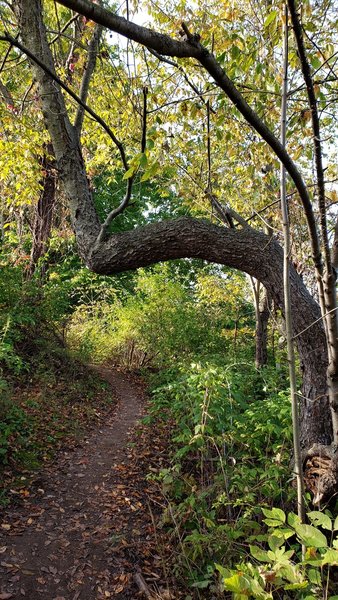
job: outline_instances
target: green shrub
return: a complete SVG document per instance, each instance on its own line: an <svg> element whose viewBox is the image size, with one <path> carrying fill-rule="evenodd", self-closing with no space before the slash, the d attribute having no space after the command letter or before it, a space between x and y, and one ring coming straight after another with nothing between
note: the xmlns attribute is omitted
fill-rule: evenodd
<svg viewBox="0 0 338 600"><path fill-rule="evenodd" d="M18 406L14 404L4 395L0 401L0 466L7 465L10 459L15 460L15 456L27 445L31 430L31 423L25 412Z"/></svg>
<svg viewBox="0 0 338 600"><path fill-rule="evenodd" d="M221 578L223 589L232 593L233 600L244 600L252 598L263 600L278 598L291 598L301 600L315 600L319 598L326 600L337 600L338 596L334 596L333 581L329 579L333 568L338 566L338 516L335 520L329 512L310 511L307 516L311 524L303 524L294 512L287 515L277 507L270 510L263 509L265 525L257 535L251 538L257 543L250 546L250 555L233 569L217 565Z"/></svg>
<svg viewBox="0 0 338 600"><path fill-rule="evenodd" d="M277 503L288 506L294 493L286 484L289 474L291 438L291 423L288 390L280 390L285 376L266 369L258 373L250 362L229 362L226 368L215 363L194 363L190 365L177 365L166 373L152 376L153 396L152 417L167 415L168 423L173 419L175 424L171 429L172 450L171 465L157 475L168 505L163 518L163 523L179 541L181 552L175 566L178 577L197 589L215 585L215 564L226 560L226 565L234 565L239 560L246 541L259 530L260 507Z"/></svg>

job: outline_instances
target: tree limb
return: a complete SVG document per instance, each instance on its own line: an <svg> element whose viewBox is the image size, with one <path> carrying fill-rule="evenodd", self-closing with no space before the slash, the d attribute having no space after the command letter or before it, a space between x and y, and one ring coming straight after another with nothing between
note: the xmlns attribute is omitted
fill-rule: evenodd
<svg viewBox="0 0 338 600"><path fill-rule="evenodd" d="M185 57L192 57L199 58L200 50L196 44L196 48L190 42L174 40L169 36L138 25L128 20L113 13L102 7L87 0L56 0L61 4L85 16L89 19L108 28L129 39L137 42L166 56Z"/></svg>
<svg viewBox="0 0 338 600"><path fill-rule="evenodd" d="M102 30L102 26L96 24L93 35L88 48L88 54L87 63L82 78L79 97L83 103L86 103L88 95L90 82L92 76L95 68ZM79 104L74 124L79 136L82 128L85 110L83 105Z"/></svg>
<svg viewBox="0 0 338 600"><path fill-rule="evenodd" d="M291 158L278 139L249 105L218 63L215 57L192 34L187 35L188 41L177 42L167 35L159 33L126 20L87 0L56 0L61 4L82 14L98 23L163 55L170 56L196 58L204 67L241 113L249 124L260 134L283 164L293 181L297 189L303 205L310 236L314 263L318 272L322 272L321 254L313 208L307 188L300 173Z"/></svg>
<svg viewBox="0 0 338 600"><path fill-rule="evenodd" d="M324 248L324 255L327 268L330 270L331 263L327 229L326 215L325 196L324 171L323 167L320 134L320 125L317 107L317 103L311 71L310 64L308 60L305 48L302 27L297 12L294 0L288 0L288 4L295 37L297 45L298 53L302 72L306 86L308 101L311 112L313 139L317 180L317 190L320 213L321 231Z"/></svg>

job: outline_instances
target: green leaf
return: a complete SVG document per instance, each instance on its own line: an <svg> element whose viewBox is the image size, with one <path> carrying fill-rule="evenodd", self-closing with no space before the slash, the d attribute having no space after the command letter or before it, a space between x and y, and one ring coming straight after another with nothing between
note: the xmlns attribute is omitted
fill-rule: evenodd
<svg viewBox="0 0 338 600"><path fill-rule="evenodd" d="M227 591L231 591L237 593L241 593L249 588L247 580L240 574L236 573L231 576L232 577L224 578L223 580L223 584L225 588Z"/></svg>
<svg viewBox="0 0 338 600"><path fill-rule="evenodd" d="M322 64L319 58L315 55L310 59L310 60L312 67L316 70L320 68Z"/></svg>
<svg viewBox="0 0 338 600"><path fill-rule="evenodd" d="M224 52L217 56L217 60L220 64L224 64L225 59L226 55L226 54L225 50Z"/></svg>
<svg viewBox="0 0 338 600"><path fill-rule="evenodd" d="M263 562L270 562L270 560L267 552L262 550L256 546L251 546L252 545L249 546L251 555L257 560Z"/></svg>
<svg viewBox="0 0 338 600"><path fill-rule="evenodd" d="M322 565L328 564L329 565L338 565L338 550L333 549L329 548L323 556L322 563Z"/></svg>
<svg viewBox="0 0 338 600"><path fill-rule="evenodd" d="M125 180L131 178L134 174L136 170L137 167L134 165L133 165L125 172L122 179Z"/></svg>
<svg viewBox="0 0 338 600"><path fill-rule="evenodd" d="M333 529L335 531L337 531L338 529L338 516L337 516L334 522Z"/></svg>
<svg viewBox="0 0 338 600"><path fill-rule="evenodd" d="M287 519L288 523L291 527L295 528L297 524L300 524L300 518L294 513L289 513Z"/></svg>
<svg viewBox="0 0 338 600"><path fill-rule="evenodd" d="M286 540L294 535L294 530L289 528L279 528L281 529L276 529L273 533L274 536L278 538L281 538L283 541Z"/></svg>
<svg viewBox="0 0 338 600"><path fill-rule="evenodd" d="M327 547L327 541L325 535L319 530L312 525L300 524L296 524L295 528L297 535L301 541L306 547L323 548Z"/></svg>
<svg viewBox="0 0 338 600"><path fill-rule="evenodd" d="M268 541L269 546L272 551L275 551L283 545L284 541L284 537L280 536L273 535L269 536Z"/></svg>
<svg viewBox="0 0 338 600"><path fill-rule="evenodd" d="M146 153L142 153L140 157L139 163L141 168L145 168L147 165L148 161Z"/></svg>
<svg viewBox="0 0 338 600"><path fill-rule="evenodd" d="M145 172L141 178L141 182L147 181L149 179L156 174L160 167L160 163L157 161L151 165Z"/></svg>
<svg viewBox="0 0 338 600"><path fill-rule="evenodd" d="M235 45L231 47L231 57L235 60L241 55L241 51L239 47Z"/></svg>
<svg viewBox="0 0 338 600"><path fill-rule="evenodd" d="M272 11L271 12L265 20L264 25L264 27L268 27L275 19L276 21L276 19L278 15L278 11L276 10Z"/></svg>
<svg viewBox="0 0 338 600"><path fill-rule="evenodd" d="M290 590L303 589L307 587L308 586L308 582L306 580L305 582L295 583L290 584L286 584L284 587L285 590Z"/></svg>
<svg viewBox="0 0 338 600"><path fill-rule="evenodd" d="M268 526L275 527L279 526L285 523L286 522L286 518L285 513L281 509L275 508L270 509L262 508L262 510L263 514L268 518L263 520Z"/></svg>
<svg viewBox="0 0 338 600"><path fill-rule="evenodd" d="M210 584L211 583L210 580L205 580L201 581L193 582L192 587L196 588L201 589L207 588Z"/></svg>
<svg viewBox="0 0 338 600"><path fill-rule="evenodd" d="M309 569L308 574L309 581L313 584L318 585L322 584L321 583L321 574L319 569Z"/></svg>
<svg viewBox="0 0 338 600"><path fill-rule="evenodd" d="M314 525L322 527L330 531L332 530L332 525L331 520L329 516L320 511L312 511L306 514L308 515L308 516L311 521Z"/></svg>

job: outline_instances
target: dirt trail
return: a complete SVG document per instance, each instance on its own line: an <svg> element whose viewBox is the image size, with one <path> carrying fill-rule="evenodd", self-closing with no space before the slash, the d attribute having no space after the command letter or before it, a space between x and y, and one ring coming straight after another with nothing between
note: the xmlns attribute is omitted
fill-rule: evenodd
<svg viewBox="0 0 338 600"><path fill-rule="evenodd" d="M104 427L89 434L81 446L60 456L56 466L41 474L35 483L35 491L27 505L7 511L0 532L0 600L15 599L40 600L97 600L110 597L127 598L138 597L123 592L123 566L120 561L119 554L112 551L116 535L114 528L119 509L113 516L112 504L119 488L118 470L127 464L132 470L132 462L128 456L128 432L142 415L142 388L130 377L117 371L101 369L102 376L114 387L119 402L115 414ZM116 586L118 579L122 585Z"/></svg>

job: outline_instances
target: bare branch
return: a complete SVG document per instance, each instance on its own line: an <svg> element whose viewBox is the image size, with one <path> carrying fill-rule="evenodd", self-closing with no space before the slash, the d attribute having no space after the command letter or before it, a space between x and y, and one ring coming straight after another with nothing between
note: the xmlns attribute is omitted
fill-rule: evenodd
<svg viewBox="0 0 338 600"><path fill-rule="evenodd" d="M324 168L323 170L319 119L317 107L317 103L311 71L305 48L302 27L297 12L294 0L288 0L288 4L294 33L296 40L299 58L308 96L308 101L311 113L315 158L317 181L317 186L318 200L320 211L321 232L323 241L326 266L328 271L331 271L330 263L331 263L327 230L325 199Z"/></svg>
<svg viewBox="0 0 338 600"><path fill-rule="evenodd" d="M64 33L72 23L79 19L79 15L77 14L72 17L69 20L56 34L54 38L50 41L50 44L53 44L59 39L60 35L64 34Z"/></svg>
<svg viewBox="0 0 338 600"><path fill-rule="evenodd" d="M105 241L108 235L108 231L109 227L112 222L117 216L123 212L128 205L131 197L132 189L134 178L130 177L127 182L127 187L125 195L121 203L117 208L112 210L108 215L101 227L99 234L95 243L95 247L100 245L101 243Z"/></svg>
<svg viewBox="0 0 338 600"><path fill-rule="evenodd" d="M130 21L111 12L102 7L87 0L56 0L61 4L83 15L97 23L102 25L129 39L137 42L162 54L167 56L186 57L194 57L198 58L200 50L196 44L196 47L190 42L174 40L169 36L135 24Z"/></svg>
<svg viewBox="0 0 338 600"><path fill-rule="evenodd" d="M85 103L87 99L89 90L90 81L94 71L102 32L102 26L96 24L92 38L89 45L87 63L83 75L81 83L80 91L80 95L81 101ZM79 105L75 120L74 125L79 135L82 128L85 110L85 108L81 105Z"/></svg>
<svg viewBox="0 0 338 600"><path fill-rule="evenodd" d="M142 133L141 148L141 152L144 153L146 148L147 123L147 99L148 89L145 85L143 88L143 105L142 126Z"/></svg>

